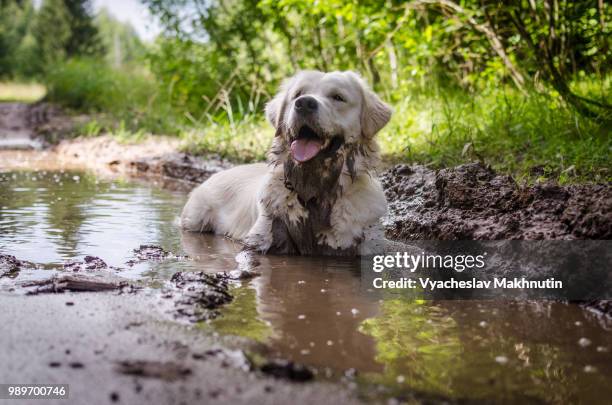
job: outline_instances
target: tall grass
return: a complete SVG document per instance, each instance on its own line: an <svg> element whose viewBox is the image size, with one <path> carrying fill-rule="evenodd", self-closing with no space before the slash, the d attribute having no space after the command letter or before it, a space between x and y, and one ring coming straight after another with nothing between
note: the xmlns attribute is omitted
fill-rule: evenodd
<svg viewBox="0 0 612 405"><path fill-rule="evenodd" d="M574 180L588 180L601 181L610 180L612 175L610 171L612 146L611 129L605 125L586 119L564 104L554 95L532 91L527 96L509 88L485 90L471 94L455 90L441 90L417 93L397 103L394 117L379 137L383 150L391 160L425 163L438 167L450 166L469 161L478 160L498 170L531 180L553 178L563 182Z"/></svg>
<svg viewBox="0 0 612 405"><path fill-rule="evenodd" d="M166 100L163 93L157 87L153 78L145 71L136 67L132 68L114 69L100 61L92 59L73 59L53 67L46 76L47 94L46 99L72 109L87 112L99 112L107 114L107 119L103 121L104 125L113 128L120 126L134 131L143 130L148 132L159 133L178 134L179 130L177 115Z"/></svg>
<svg viewBox="0 0 612 405"><path fill-rule="evenodd" d="M474 161L479 161L503 173L510 174L530 182L553 178L563 183L579 181L612 181L611 165L612 139L610 128L582 117L552 95L533 91L524 95L510 88L488 89L473 93L435 87L427 89L412 89L394 104L394 114L389 124L379 133L378 138L386 161L390 163L403 162L425 164L438 168ZM262 160L273 136L273 130L261 115L252 114L227 122L211 122L204 125L191 127L185 136L186 144L185 149L193 153L216 153L241 161Z"/></svg>
<svg viewBox="0 0 612 405"><path fill-rule="evenodd" d="M556 179L562 182L579 181L608 181L612 179L611 167L612 137L610 128L581 117L561 101L558 95L534 90L525 95L507 86L496 88L489 87L473 92L432 85L426 88L422 87L399 90L394 95L394 116L378 136L386 161L428 164L434 167L445 167L476 160L492 166L499 171L532 181L544 179ZM74 60L59 66L47 76L48 99L75 109L103 113L107 120L91 123L83 130L92 136L108 129L121 134L121 139L142 138L143 133L160 133L183 137L185 150L195 154L215 154L240 162L263 160L273 136L273 130L256 108L239 108L253 103L220 103L216 111L209 111L203 99L202 112L198 118L171 105L169 90L159 89L153 78L143 71L135 69L115 70L91 60ZM611 80L595 81L584 78L572 85L582 93L602 99L610 96Z"/></svg>

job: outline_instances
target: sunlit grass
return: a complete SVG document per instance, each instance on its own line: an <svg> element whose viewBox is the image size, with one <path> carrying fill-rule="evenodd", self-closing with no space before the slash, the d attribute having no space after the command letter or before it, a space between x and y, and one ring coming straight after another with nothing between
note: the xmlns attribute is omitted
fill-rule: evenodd
<svg viewBox="0 0 612 405"><path fill-rule="evenodd" d="M447 167L470 161L480 161L499 171L530 181L555 179L561 182L588 181L609 181L612 175L610 171L612 144L611 129L604 123L598 123L584 118L553 96L534 92L525 96L514 90L501 88L472 94L456 91L444 91L438 94L426 93L407 98L395 105L395 113L392 120L379 136L383 152L393 161L424 163L437 167Z"/></svg>
<svg viewBox="0 0 612 405"><path fill-rule="evenodd" d="M216 123L212 122L207 125L190 128L185 131L181 135L184 141L184 151L194 154L206 154L213 153L229 159L241 162L248 162L264 160L274 134L272 127L261 117L250 116L233 123Z"/></svg>
<svg viewBox="0 0 612 405"><path fill-rule="evenodd" d="M0 83L0 102L21 102L32 103L40 100L46 95L46 90L44 86L40 84L34 83L1 82Z"/></svg>
<svg viewBox="0 0 612 405"><path fill-rule="evenodd" d="M519 179L531 182L552 179L565 183L581 181L608 181L612 178L611 167L612 138L609 127L583 118L552 96L533 92L525 96L511 89L496 89L473 94L457 91L415 92L393 105L395 112L391 121L377 136L387 162L401 162L427 164L437 168L452 166L472 161L478 161L491 166L499 172L513 175ZM273 136L273 130L262 116L252 115L231 123L210 123L192 127L183 133L185 151L196 154L214 153L240 162L264 159Z"/></svg>
<svg viewBox="0 0 612 405"><path fill-rule="evenodd" d="M398 89L394 93L394 112L391 122L377 135L386 161L426 164L436 168L447 167L471 161L479 161L501 172L530 182L551 179L562 182L591 181L601 182L611 180L612 135L608 125L584 118L562 102L554 91L534 90L525 95L508 86L490 87L471 92L432 85L425 88ZM49 91L48 99L73 109L97 114L97 121L83 127L83 132L91 136L104 132L113 133L120 141L136 142L146 134L161 134L181 137L185 151L194 154L214 154L238 162L263 161L275 133L258 108L234 109L228 101L210 112L203 101L201 115L181 111L155 83L150 75L140 70L116 70L88 60L75 60L56 68L47 78ZM583 78L572 83L572 88L580 94L611 103L612 80ZM251 104L237 99L238 105Z"/></svg>

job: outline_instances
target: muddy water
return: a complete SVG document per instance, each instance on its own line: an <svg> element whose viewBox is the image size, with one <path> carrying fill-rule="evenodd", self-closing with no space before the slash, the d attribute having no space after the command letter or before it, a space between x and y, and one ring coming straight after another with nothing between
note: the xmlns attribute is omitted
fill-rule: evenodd
<svg viewBox="0 0 612 405"><path fill-rule="evenodd" d="M313 367L321 378L345 378L368 398L392 396L400 398L438 398L566 403L570 402L605 403L612 395L612 330L600 320L574 306L557 303L519 303L460 301L427 302L392 298L382 300L361 288L358 260L345 259L267 256L257 258L260 276L233 288L234 301L225 307L221 317L200 326L203 330L248 337L266 347L266 355L292 359ZM91 255L101 257L122 276L142 281L155 288L178 270L228 271L236 267L235 257L241 246L227 239L208 235L182 234L173 223L185 199L185 193L173 192L134 182L100 179L83 172L0 172L0 252L40 264L41 269L22 271L16 279L46 278L50 273L61 270L64 261ZM190 255L192 261L169 260L154 264L125 265L135 247L146 243L160 245L171 252ZM5 277L0 280L0 299L14 281Z"/></svg>

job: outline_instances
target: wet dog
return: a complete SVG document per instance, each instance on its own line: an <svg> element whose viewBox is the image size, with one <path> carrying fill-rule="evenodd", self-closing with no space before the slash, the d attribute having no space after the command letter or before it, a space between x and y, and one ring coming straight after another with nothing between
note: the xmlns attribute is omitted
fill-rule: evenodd
<svg viewBox="0 0 612 405"><path fill-rule="evenodd" d="M392 110L366 84L361 77L352 72L334 72L302 71L283 83L278 94L266 105L266 117L277 131L266 162L240 166L215 174L193 191L182 213L181 224L184 229L197 232L216 232L243 241L247 246L264 253L316 255L356 255L361 245L380 230L379 223L387 208L385 196L375 173L379 160L379 149L375 139L376 133L388 123Z"/></svg>

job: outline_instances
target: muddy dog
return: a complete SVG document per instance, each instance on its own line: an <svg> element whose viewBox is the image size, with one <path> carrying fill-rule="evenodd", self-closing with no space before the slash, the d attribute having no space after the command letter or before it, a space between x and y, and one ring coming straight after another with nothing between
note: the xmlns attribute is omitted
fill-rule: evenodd
<svg viewBox="0 0 612 405"><path fill-rule="evenodd" d="M366 84L362 78L353 72L336 72L302 71L283 83L278 94L266 105L266 117L277 131L266 162L240 166L215 174L192 192L181 216L181 225L185 230L197 232L215 232L241 241L251 248L264 253L315 255L356 255L364 241L380 235L379 219L386 213L387 203L381 186L374 172L380 160L375 135L390 119L392 111Z"/></svg>

